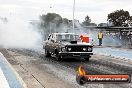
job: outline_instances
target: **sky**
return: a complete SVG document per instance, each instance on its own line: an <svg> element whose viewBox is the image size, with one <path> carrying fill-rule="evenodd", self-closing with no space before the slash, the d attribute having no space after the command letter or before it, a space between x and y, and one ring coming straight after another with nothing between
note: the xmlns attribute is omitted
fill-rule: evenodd
<svg viewBox="0 0 132 88"><path fill-rule="evenodd" d="M74 0L0 0L0 16L4 17L13 16L18 17L25 20L38 20L39 16L39 15L43 14L52 13L56 13L60 14L63 18L67 18L72 20L73 12L73 2ZM99 24L100 23L106 23L107 21L107 15L112 12L118 10L122 9L126 11L129 11L130 15L132 15L132 10L131 6L132 0L75 0L75 15L75 19L80 20L78 21L83 22L85 18L86 14L87 15L91 18L92 22Z"/></svg>

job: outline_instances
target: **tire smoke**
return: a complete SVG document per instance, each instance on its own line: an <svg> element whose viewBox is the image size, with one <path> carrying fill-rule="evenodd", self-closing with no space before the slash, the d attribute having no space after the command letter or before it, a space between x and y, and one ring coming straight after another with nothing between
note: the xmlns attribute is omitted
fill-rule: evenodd
<svg viewBox="0 0 132 88"><path fill-rule="evenodd" d="M40 46L42 41L42 38L38 31L34 29L32 25L28 22L22 20L14 17L9 17L11 18L7 18L7 22L2 22L4 21L0 20L0 47L9 48L36 48Z"/></svg>
<svg viewBox="0 0 132 88"><path fill-rule="evenodd" d="M90 39L90 43L91 41L94 45L98 45L99 43L98 36L98 32L99 34L100 29L96 30L98 29L90 28L92 29L88 28L84 28L79 22L75 21L75 24L77 28L76 27L75 33L78 34L82 34L86 33L89 37ZM123 42L121 40L117 39L115 35L112 35L112 33L108 35L109 34L105 34L107 33L103 31L103 36L104 34L103 41L103 45L108 46L121 46L121 42Z"/></svg>

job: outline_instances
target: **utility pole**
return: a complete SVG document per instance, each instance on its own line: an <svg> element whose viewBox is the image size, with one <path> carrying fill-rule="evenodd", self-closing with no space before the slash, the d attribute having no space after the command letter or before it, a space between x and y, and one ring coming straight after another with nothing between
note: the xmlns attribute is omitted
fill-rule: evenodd
<svg viewBox="0 0 132 88"><path fill-rule="evenodd" d="M50 33L51 35L51 22L49 22Z"/></svg>
<svg viewBox="0 0 132 88"><path fill-rule="evenodd" d="M56 26L56 24L54 24L55 26L55 33L57 33Z"/></svg>
<svg viewBox="0 0 132 88"><path fill-rule="evenodd" d="M74 25L75 21L74 19L75 7L75 0L74 0L73 5L73 33L75 33L75 23ZM75 37L74 35L74 39L75 41Z"/></svg>

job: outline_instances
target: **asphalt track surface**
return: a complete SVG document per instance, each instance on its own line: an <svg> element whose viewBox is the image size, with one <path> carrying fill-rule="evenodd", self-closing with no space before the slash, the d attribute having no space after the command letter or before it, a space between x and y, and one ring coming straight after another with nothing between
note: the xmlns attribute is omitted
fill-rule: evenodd
<svg viewBox="0 0 132 88"><path fill-rule="evenodd" d="M85 60L71 59L66 59L61 62L56 61L55 58L46 58L44 52L44 50L39 50L21 49L4 49L1 51L5 54L4 55L11 64L12 66L13 64L17 71L18 68L17 67L18 65L26 71L32 73L32 76L37 80L39 85L41 85L42 86L38 88L51 88L44 82L42 81L45 81L45 78L41 77L41 79L38 75L42 75L44 70L53 75L58 79L62 80L63 83L67 83L65 85L61 84L58 85L66 86L62 88L65 88L71 87L74 88L132 88L132 83L118 84L87 84L83 86L78 85L76 81L76 72L78 68L78 66L82 65L85 69L88 75L89 74L128 74L132 75L132 61L128 61L123 59L117 58L111 56L99 55L95 54L91 57L89 62L83 61ZM27 85L30 85L26 82L26 78L24 78L23 74L20 73L18 69L17 73L18 72ZM35 76L35 71L32 71L36 69L33 68L35 68L39 69L36 71L40 74L36 75ZM37 88L37 87L30 86L27 88ZM54 87L55 88L60 88L56 86L59 84L55 84ZM11 56L16 59L11 59L10 56ZM29 69L32 67L33 69ZM21 58L23 57L24 59ZM68 84L69 86L67 86Z"/></svg>

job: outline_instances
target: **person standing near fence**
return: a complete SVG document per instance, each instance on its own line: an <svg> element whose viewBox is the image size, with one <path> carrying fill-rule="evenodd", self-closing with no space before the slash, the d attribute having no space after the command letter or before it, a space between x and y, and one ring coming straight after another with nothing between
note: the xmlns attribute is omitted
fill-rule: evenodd
<svg viewBox="0 0 132 88"><path fill-rule="evenodd" d="M101 30L98 34L99 44L99 46L103 46L102 45L103 34Z"/></svg>

